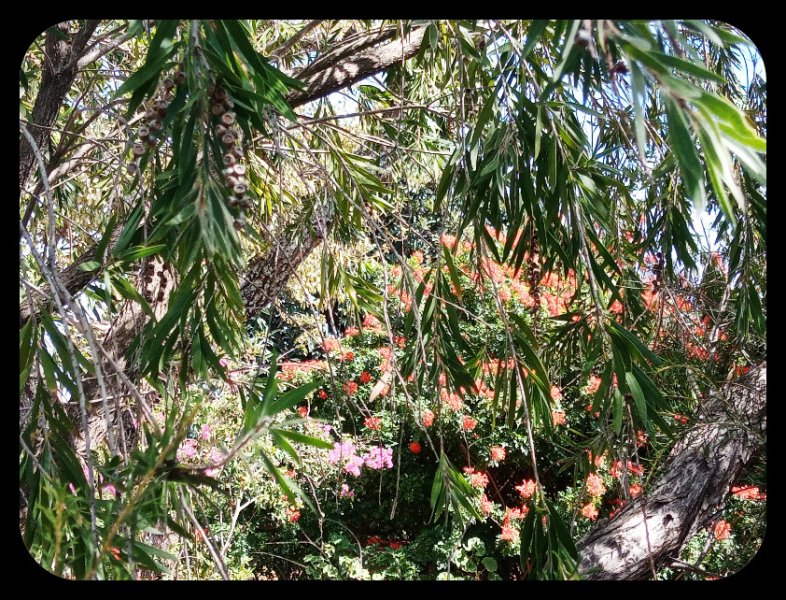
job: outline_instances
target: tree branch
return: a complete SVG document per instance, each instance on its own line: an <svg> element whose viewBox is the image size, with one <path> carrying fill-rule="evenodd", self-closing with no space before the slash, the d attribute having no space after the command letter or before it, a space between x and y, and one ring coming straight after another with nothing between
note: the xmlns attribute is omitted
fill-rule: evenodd
<svg viewBox="0 0 786 600"><path fill-rule="evenodd" d="M602 523L578 544L580 555L580 570L586 579L642 579L651 575L650 559L657 566L666 566L692 536L710 523L725 502L731 486L761 444L766 427L765 413L767 365L765 361L736 382L730 383L708 399L699 410L696 423L672 449L660 478L648 493L627 505L614 519ZM646 522L641 508L646 506ZM647 536L652 550L648 552Z"/></svg>

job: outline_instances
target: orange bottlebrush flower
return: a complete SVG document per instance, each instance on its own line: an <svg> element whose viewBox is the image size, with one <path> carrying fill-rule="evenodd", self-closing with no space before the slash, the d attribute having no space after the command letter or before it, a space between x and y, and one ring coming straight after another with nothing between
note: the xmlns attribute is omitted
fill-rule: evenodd
<svg viewBox="0 0 786 600"><path fill-rule="evenodd" d="M587 388L587 394L595 394L598 390L601 384L601 378L595 375L590 375L589 382Z"/></svg>
<svg viewBox="0 0 786 600"><path fill-rule="evenodd" d="M339 341L335 338L329 337L324 339L322 347L325 352L330 353L338 349L339 349Z"/></svg>
<svg viewBox="0 0 786 600"><path fill-rule="evenodd" d="M471 417L467 415L465 415L462 422L462 426L465 431L471 431L477 426L477 421Z"/></svg>
<svg viewBox="0 0 786 600"><path fill-rule="evenodd" d="M415 441L413 441L408 446L410 451L414 454L419 454L422 450L421 444Z"/></svg>
<svg viewBox="0 0 786 600"><path fill-rule="evenodd" d="M605 486L601 477L594 473L588 474L586 485L587 492L594 497L598 496L602 496L606 491Z"/></svg>
<svg viewBox="0 0 786 600"><path fill-rule="evenodd" d="M562 399L562 394L560 388L556 386L551 386L550 392L551 398L552 400L557 401Z"/></svg>
<svg viewBox="0 0 786 600"><path fill-rule="evenodd" d="M724 540L730 537L731 529L731 524L724 520L720 520L715 524L713 532L714 536L717 540Z"/></svg>
<svg viewBox="0 0 786 600"><path fill-rule="evenodd" d="M590 503L581 508L581 513L583 516L593 522L598 516L598 509L594 504Z"/></svg>
<svg viewBox="0 0 786 600"><path fill-rule="evenodd" d="M371 377L370 373L366 372L368 371L363 371L360 376L359 380L362 384L366 384L370 382L372 378Z"/></svg>
<svg viewBox="0 0 786 600"><path fill-rule="evenodd" d="M356 392L358 388L358 384L355 382L351 381L344 384L343 388L346 393L351 396L352 395Z"/></svg>
<svg viewBox="0 0 786 600"><path fill-rule="evenodd" d="M524 479L520 485L515 487L522 497L526 499L530 498L534 493L536 489L536 481L528 479Z"/></svg>
<svg viewBox="0 0 786 600"><path fill-rule="evenodd" d="M381 430L381 419L377 417L366 417L364 420L364 425L368 428L372 430Z"/></svg>
<svg viewBox="0 0 786 600"><path fill-rule="evenodd" d="M428 427L432 426L434 421L435 415L431 410L424 410L422 416L422 420L424 427Z"/></svg>
<svg viewBox="0 0 786 600"><path fill-rule="evenodd" d="M552 421L555 427L556 426L566 425L566 416L564 411L558 410L552 411Z"/></svg>
<svg viewBox="0 0 786 600"><path fill-rule="evenodd" d="M505 459L506 455L506 451L504 447L500 446L491 446L490 451L492 460L497 461L501 461Z"/></svg>
<svg viewBox="0 0 786 600"><path fill-rule="evenodd" d="M629 490L631 497L635 498L639 495L640 495L643 490L642 486L638 483L633 483L635 484L630 485Z"/></svg>

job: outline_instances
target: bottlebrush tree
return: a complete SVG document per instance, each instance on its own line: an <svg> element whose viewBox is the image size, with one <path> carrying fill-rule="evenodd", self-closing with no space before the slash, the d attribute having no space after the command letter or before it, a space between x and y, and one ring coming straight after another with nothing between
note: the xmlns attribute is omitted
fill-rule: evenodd
<svg viewBox="0 0 786 600"><path fill-rule="evenodd" d="M20 524L25 545L44 569L72 578L200 577L561 579L714 578L741 568L763 536L766 363L766 84L754 46L731 25L704 21L73 21L50 27L25 54L20 79Z"/></svg>

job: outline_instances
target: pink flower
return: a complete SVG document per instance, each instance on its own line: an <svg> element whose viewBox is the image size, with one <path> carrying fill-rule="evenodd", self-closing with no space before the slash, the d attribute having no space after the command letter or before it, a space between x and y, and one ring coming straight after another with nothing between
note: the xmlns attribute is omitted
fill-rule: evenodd
<svg viewBox="0 0 786 600"><path fill-rule="evenodd" d="M363 458L364 464L368 467L374 469L391 468L393 467L392 458L392 448L373 447Z"/></svg>
<svg viewBox="0 0 786 600"><path fill-rule="evenodd" d="M631 497L635 498L639 495L640 495L643 489L641 485L642 484L636 483L630 485L629 490Z"/></svg>
<svg viewBox="0 0 786 600"><path fill-rule="evenodd" d="M350 382L345 383L343 387L344 390L347 395L351 396L356 392L358 388L358 384L357 383L353 381L348 381Z"/></svg>
<svg viewBox="0 0 786 600"><path fill-rule="evenodd" d="M196 455L196 451L197 439L188 439L184 440L177 452L177 457L179 461L194 457Z"/></svg>
<svg viewBox="0 0 786 600"><path fill-rule="evenodd" d="M345 483L341 485L340 496L341 497L354 497L355 495L354 491L349 489L349 486Z"/></svg>
<svg viewBox="0 0 786 600"><path fill-rule="evenodd" d="M353 337L359 335L360 331L357 327L352 326L352 327L347 328L344 333L345 338L346 337Z"/></svg>
<svg viewBox="0 0 786 600"><path fill-rule="evenodd" d="M364 463L363 458L356 455L349 456L348 463L345 464L344 469L347 473L351 474L356 477L360 477L360 467L362 467Z"/></svg>
<svg viewBox="0 0 786 600"><path fill-rule="evenodd" d="M564 411L560 410L556 410L552 412L552 421L555 427L556 426L566 425L566 416Z"/></svg>
<svg viewBox="0 0 786 600"><path fill-rule="evenodd" d="M550 394L552 400L557 401L561 399L562 399L562 394L560 388L556 386L551 386Z"/></svg>
<svg viewBox="0 0 786 600"><path fill-rule="evenodd" d="M210 437L211 433L211 429L209 425L206 424L201 427L200 436L199 434L200 439L204 440L208 440Z"/></svg>
<svg viewBox="0 0 786 600"><path fill-rule="evenodd" d="M303 405L305 406L301 406L298 408L298 412L302 418L306 418L309 414L309 410L307 406Z"/></svg>
<svg viewBox="0 0 786 600"><path fill-rule="evenodd" d="M117 492L116 488L113 484L109 483L111 484L106 484L101 488L114 498L115 496L116 498Z"/></svg>
<svg viewBox="0 0 786 600"><path fill-rule="evenodd" d="M423 411L422 418L423 425L426 427L432 426L434 421L435 415L431 410L427 409Z"/></svg>
<svg viewBox="0 0 786 600"><path fill-rule="evenodd" d="M490 515L493 511L493 502L489 500L484 493L481 497L481 509L484 515Z"/></svg>

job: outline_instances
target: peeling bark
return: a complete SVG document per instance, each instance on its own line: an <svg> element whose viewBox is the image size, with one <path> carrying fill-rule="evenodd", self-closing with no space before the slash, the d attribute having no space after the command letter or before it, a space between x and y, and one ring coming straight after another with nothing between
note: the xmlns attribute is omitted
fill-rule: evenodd
<svg viewBox="0 0 786 600"><path fill-rule="evenodd" d="M730 383L707 399L697 412L696 422L674 446L667 459L661 476L646 495L629 504L613 519L600 524L578 544L580 555L580 571L585 579L643 579L651 577L653 568L667 566L670 560L677 557L685 544L692 536L711 523L723 506L732 485L754 453L763 443L766 427L766 361L737 381Z"/></svg>

